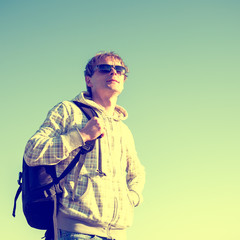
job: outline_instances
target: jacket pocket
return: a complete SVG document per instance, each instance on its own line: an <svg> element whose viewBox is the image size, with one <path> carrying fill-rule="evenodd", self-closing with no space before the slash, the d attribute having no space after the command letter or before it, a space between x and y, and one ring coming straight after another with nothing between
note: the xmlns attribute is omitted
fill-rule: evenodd
<svg viewBox="0 0 240 240"><path fill-rule="evenodd" d="M114 226L118 228L124 228L128 227L132 225L133 218L134 206L130 196L130 193L128 189L126 189L126 191L121 192L123 193L118 193L120 194L118 200L118 215L116 220Z"/></svg>
<svg viewBox="0 0 240 240"><path fill-rule="evenodd" d="M82 175L78 182L77 191L74 203L74 205L78 207L78 212L85 217L87 221L88 218L91 222L93 221L99 224L104 225L108 224L112 220L115 209L114 206L114 201L113 192L111 186L111 182L106 178L102 178L98 176L90 177L86 175Z"/></svg>
<svg viewBox="0 0 240 240"><path fill-rule="evenodd" d="M93 221L96 222L100 221L101 217L99 206L99 199L97 198L95 193L96 189L94 189L94 185L91 178L88 176L83 175L85 176L81 176L81 180L78 183L77 191L77 195L75 199L78 203L77 203L79 208L78 211L85 215L88 219Z"/></svg>
<svg viewBox="0 0 240 240"><path fill-rule="evenodd" d="M128 199L130 203L130 204L132 207L133 209L135 205L134 206L134 201L131 196L131 193L128 189L127 193Z"/></svg>

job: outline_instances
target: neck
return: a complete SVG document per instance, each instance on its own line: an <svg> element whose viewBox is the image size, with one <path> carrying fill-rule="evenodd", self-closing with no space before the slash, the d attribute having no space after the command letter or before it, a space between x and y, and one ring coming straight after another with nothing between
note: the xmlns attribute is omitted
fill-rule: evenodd
<svg viewBox="0 0 240 240"><path fill-rule="evenodd" d="M101 97L97 95L93 95L93 101L96 102L96 103L104 108L106 113L109 115L113 115L115 107L116 107L117 99L118 98L113 96L111 97L110 98L105 96L103 97Z"/></svg>

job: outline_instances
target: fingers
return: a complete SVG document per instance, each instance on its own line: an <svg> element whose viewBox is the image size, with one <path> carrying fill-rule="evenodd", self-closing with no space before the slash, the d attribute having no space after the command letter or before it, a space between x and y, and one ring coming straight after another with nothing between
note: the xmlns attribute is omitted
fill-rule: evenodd
<svg viewBox="0 0 240 240"><path fill-rule="evenodd" d="M104 127L103 120L97 117L93 117L89 122L90 127L92 127L92 131L93 131L97 134L99 135L97 136L104 134Z"/></svg>
<svg viewBox="0 0 240 240"><path fill-rule="evenodd" d="M105 133L104 123L103 123L102 119L101 119L97 117L92 117L87 123L84 128L80 130L81 135L83 139L85 142L91 140L93 140L99 137L99 136L103 137Z"/></svg>

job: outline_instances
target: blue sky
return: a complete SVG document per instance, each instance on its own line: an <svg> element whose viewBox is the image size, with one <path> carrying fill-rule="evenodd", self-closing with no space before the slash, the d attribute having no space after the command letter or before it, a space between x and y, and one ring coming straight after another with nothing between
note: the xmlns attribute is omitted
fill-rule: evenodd
<svg viewBox="0 0 240 240"><path fill-rule="evenodd" d="M62 100L70 100L85 88L83 73L87 61L96 53L103 50L116 52L124 59L130 70L127 82L118 103L128 109L129 117L126 122L133 132L139 156L146 169L147 175L143 205L135 209L134 225L128 231L129 240L153 238L167 240L235 240L240 238L239 226L240 222L240 194L239 190L240 178L239 126L240 35L239 29L240 21L240 3L234 0L206 1L160 1L98 1L64 0L38 1L10 1L0 0L0 7L0 50L1 108L2 116L0 120L2 137L0 143L2 156L1 181L2 196L1 201L1 210L2 236L9 239L28 240L41 239L43 232L28 227L21 210L21 201L18 202L17 217L13 220L11 213L14 195L17 188L17 174L21 168L22 156L26 142L42 123L49 109Z"/></svg>

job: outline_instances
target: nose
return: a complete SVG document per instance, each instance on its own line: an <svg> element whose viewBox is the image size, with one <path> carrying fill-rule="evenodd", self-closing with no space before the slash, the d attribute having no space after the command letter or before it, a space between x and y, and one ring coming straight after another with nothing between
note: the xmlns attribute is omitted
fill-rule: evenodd
<svg viewBox="0 0 240 240"><path fill-rule="evenodd" d="M116 70L112 65L110 74L117 74L117 71Z"/></svg>

